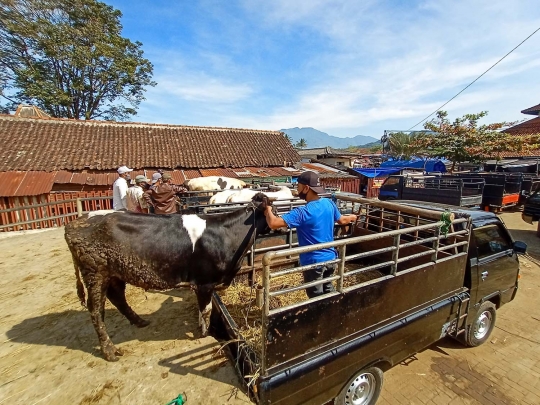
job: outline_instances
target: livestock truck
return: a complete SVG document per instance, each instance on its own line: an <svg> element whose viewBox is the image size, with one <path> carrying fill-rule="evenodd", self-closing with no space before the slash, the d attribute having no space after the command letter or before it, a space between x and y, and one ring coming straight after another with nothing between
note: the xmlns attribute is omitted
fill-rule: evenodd
<svg viewBox="0 0 540 405"><path fill-rule="evenodd" d="M393 203L363 199L356 195L337 195L338 200L353 204L360 216L356 224L333 242L305 247L291 247L293 241L276 246L258 241L258 255L264 254L261 261L250 262L257 276L250 279L239 277L229 289L213 296L212 329L215 336L223 340L240 378L256 404L325 404L331 401L336 405L351 404L371 405L376 403L382 388L383 372L444 337L451 336L472 347L485 343L494 327L498 308L514 299L518 288L519 264L517 253L525 253L526 245L522 242L515 242L503 223L493 213L412 201ZM300 274L312 266L298 266L297 254L332 246L338 251L338 258L326 263L337 264L338 272L323 281L335 283L335 291L309 300L303 289L323 282L304 283ZM228 295L235 288L243 288L247 299L238 303Z"/></svg>
<svg viewBox="0 0 540 405"><path fill-rule="evenodd" d="M484 179L478 178L457 178L449 176L422 176L394 175L387 178L380 188L378 198L381 200L413 200L440 203L458 206L476 206L481 204L485 183Z"/></svg>
<svg viewBox="0 0 540 405"><path fill-rule="evenodd" d="M524 177L522 173L459 173L451 177L459 177L464 179L481 178L485 180L485 185L482 196L481 207L484 209L499 211L505 208L514 206L518 204L520 200L520 196L522 189L522 184Z"/></svg>

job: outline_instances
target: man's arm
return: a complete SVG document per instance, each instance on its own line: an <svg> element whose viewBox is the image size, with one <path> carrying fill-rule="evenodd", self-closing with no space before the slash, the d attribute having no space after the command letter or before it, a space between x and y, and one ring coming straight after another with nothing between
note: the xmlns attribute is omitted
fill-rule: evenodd
<svg viewBox="0 0 540 405"><path fill-rule="evenodd" d="M143 199L147 205L148 206L152 206L154 205L151 197L152 189L150 189L143 193Z"/></svg>
<svg viewBox="0 0 540 405"><path fill-rule="evenodd" d="M175 193L184 193L188 191L189 190L185 187L181 185L172 185L172 187Z"/></svg>
<svg viewBox="0 0 540 405"><path fill-rule="evenodd" d="M357 219L357 215L351 214L346 214L348 215L343 215L338 219L337 223L340 225L346 225L356 221Z"/></svg>
<svg viewBox="0 0 540 405"><path fill-rule="evenodd" d="M119 194L123 208L126 209L127 209L127 194L128 186L127 181L123 182L120 182L118 185Z"/></svg>
<svg viewBox="0 0 540 405"><path fill-rule="evenodd" d="M265 212L266 220L269 227L274 230L277 229L285 227L286 228L288 227L287 223L280 217L279 216L275 216L273 212L272 211L272 206L267 206Z"/></svg>

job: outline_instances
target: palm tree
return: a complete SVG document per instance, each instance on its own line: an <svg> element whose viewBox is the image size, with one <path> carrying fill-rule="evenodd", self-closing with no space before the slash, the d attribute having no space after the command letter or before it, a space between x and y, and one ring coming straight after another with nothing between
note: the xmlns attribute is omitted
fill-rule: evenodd
<svg viewBox="0 0 540 405"><path fill-rule="evenodd" d="M284 136L287 141L292 144L293 140L292 139L288 134L284 133Z"/></svg>
<svg viewBox="0 0 540 405"><path fill-rule="evenodd" d="M307 141L303 138L301 138L296 144L295 146L298 148L302 149L307 147Z"/></svg>
<svg viewBox="0 0 540 405"><path fill-rule="evenodd" d="M396 132L390 134L387 139L387 144L389 152L392 156L401 158L405 160L409 160L412 156L418 153L421 149L414 144L415 136L414 134L407 134L403 132Z"/></svg>

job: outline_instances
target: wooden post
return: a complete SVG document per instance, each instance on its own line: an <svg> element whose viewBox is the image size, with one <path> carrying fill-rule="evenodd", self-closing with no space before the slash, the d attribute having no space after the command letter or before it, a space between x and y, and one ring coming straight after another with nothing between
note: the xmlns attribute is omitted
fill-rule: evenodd
<svg viewBox="0 0 540 405"><path fill-rule="evenodd" d="M82 202L80 198L77 198L76 201L76 205L77 209L78 217L82 217L83 213Z"/></svg>

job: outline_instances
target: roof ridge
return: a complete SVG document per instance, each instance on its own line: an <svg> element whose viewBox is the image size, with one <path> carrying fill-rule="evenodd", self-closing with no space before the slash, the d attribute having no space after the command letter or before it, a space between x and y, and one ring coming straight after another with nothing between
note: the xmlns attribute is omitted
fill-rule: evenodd
<svg viewBox="0 0 540 405"><path fill-rule="evenodd" d="M46 117L17 117L10 114L0 114L0 120L28 121L33 122L38 121L46 123L66 123L80 125L118 126L127 127L169 128L174 128L197 129L211 130L224 131L229 130L264 133L282 133L280 130L269 130L245 128L229 127L198 126L194 126L177 124L141 123L143 122L125 122L94 120L79 120L66 118Z"/></svg>

